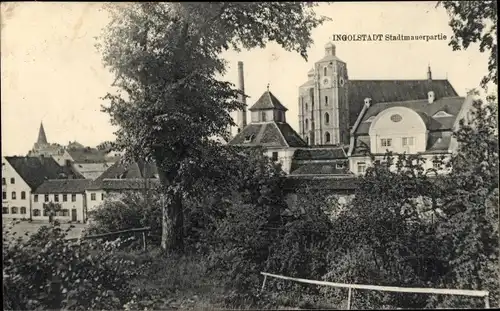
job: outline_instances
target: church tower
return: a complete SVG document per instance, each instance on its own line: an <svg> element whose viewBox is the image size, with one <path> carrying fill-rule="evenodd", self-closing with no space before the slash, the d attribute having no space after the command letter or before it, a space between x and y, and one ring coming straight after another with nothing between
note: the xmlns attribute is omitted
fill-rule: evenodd
<svg viewBox="0 0 500 311"><path fill-rule="evenodd" d="M336 46L332 43L325 44L325 53L324 57L315 63L314 68L308 72L308 81L299 88L299 131L302 138L311 145L337 145L348 144L349 136L348 82L348 76L346 64L336 56Z"/></svg>
<svg viewBox="0 0 500 311"><path fill-rule="evenodd" d="M48 144L48 143L45 132L43 125L43 123L40 124L40 125L38 137L36 144L39 146L43 146Z"/></svg>

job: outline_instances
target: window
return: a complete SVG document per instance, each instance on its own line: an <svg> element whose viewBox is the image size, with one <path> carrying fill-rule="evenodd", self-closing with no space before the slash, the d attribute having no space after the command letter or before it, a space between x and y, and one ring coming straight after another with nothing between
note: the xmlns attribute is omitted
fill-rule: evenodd
<svg viewBox="0 0 500 311"><path fill-rule="evenodd" d="M308 104L306 101L305 105L305 109L307 112L308 108Z"/></svg>
<svg viewBox="0 0 500 311"><path fill-rule="evenodd" d="M14 190L11 194L11 197L14 201L16 198L16 193Z"/></svg>
<svg viewBox="0 0 500 311"><path fill-rule="evenodd" d="M329 132L326 132L325 135L325 143L330 143L331 141L331 136Z"/></svg>
<svg viewBox="0 0 500 311"><path fill-rule="evenodd" d="M50 195L46 194L44 196L44 202L48 202L49 200L49 196Z"/></svg>
<svg viewBox="0 0 500 311"><path fill-rule="evenodd" d="M91 196L91 200L94 201L96 200L96 193L92 193Z"/></svg>
<svg viewBox="0 0 500 311"><path fill-rule="evenodd" d="M402 140L402 145L405 146L412 146L414 143L414 138L412 137L403 137Z"/></svg>
<svg viewBox="0 0 500 311"><path fill-rule="evenodd" d="M305 121L305 130L309 130L309 122L307 118Z"/></svg>
<svg viewBox="0 0 500 311"><path fill-rule="evenodd" d="M104 200L104 193L101 193L101 200Z"/></svg>
<svg viewBox="0 0 500 311"><path fill-rule="evenodd" d="M72 202L75 202L76 200L76 194L72 194Z"/></svg>
<svg viewBox="0 0 500 311"><path fill-rule="evenodd" d="M44 209L43 214L43 216L49 216L49 211L46 209Z"/></svg>
<svg viewBox="0 0 500 311"><path fill-rule="evenodd" d="M436 169L440 169L441 165L442 164L438 161L433 161L433 168Z"/></svg>
<svg viewBox="0 0 500 311"><path fill-rule="evenodd" d="M261 120L262 122L266 122L267 120L266 116L266 112L264 111L262 112L261 113Z"/></svg>
<svg viewBox="0 0 500 311"><path fill-rule="evenodd" d="M358 173L365 173L366 169L366 165L365 162L358 162L357 165L357 169Z"/></svg>
<svg viewBox="0 0 500 311"><path fill-rule="evenodd" d="M9 211L8 207L2 207L2 213L4 214L8 214L9 212Z"/></svg>
<svg viewBox="0 0 500 311"><path fill-rule="evenodd" d="M328 106L328 96L325 96L325 106Z"/></svg>
<svg viewBox="0 0 500 311"><path fill-rule="evenodd" d="M27 192L23 191L21 193L21 199L24 200L26 199L26 193Z"/></svg>
<svg viewBox="0 0 500 311"><path fill-rule="evenodd" d="M272 159L273 161L277 161L278 159L278 152L272 152Z"/></svg>
<svg viewBox="0 0 500 311"><path fill-rule="evenodd" d="M6 185L6 179L4 178L2 178L2 185Z"/></svg>
<svg viewBox="0 0 500 311"><path fill-rule="evenodd" d="M14 206L15 207L11 207L11 214L17 214L18 212L18 208Z"/></svg>
<svg viewBox="0 0 500 311"><path fill-rule="evenodd" d="M54 195L54 200L55 202L59 202L59 195L57 194Z"/></svg>
<svg viewBox="0 0 500 311"><path fill-rule="evenodd" d="M65 209L61 210L61 211L60 215L65 217L69 216L69 211L68 209Z"/></svg>
<svg viewBox="0 0 500 311"><path fill-rule="evenodd" d="M38 202L38 196L36 193L34 196L34 202Z"/></svg>
<svg viewBox="0 0 500 311"><path fill-rule="evenodd" d="M11 184L15 184L15 178L11 178L10 181Z"/></svg>
<svg viewBox="0 0 500 311"><path fill-rule="evenodd" d="M33 216L40 216L40 210L38 209L34 209L33 212Z"/></svg>
<svg viewBox="0 0 500 311"><path fill-rule="evenodd" d="M336 163L336 169L343 169L344 168L344 164L342 163Z"/></svg>
<svg viewBox="0 0 500 311"><path fill-rule="evenodd" d="M327 67L324 67L324 72L323 73L325 77L327 74Z"/></svg>
<svg viewBox="0 0 500 311"><path fill-rule="evenodd" d="M26 207L20 207L20 213L24 215L25 213L26 215Z"/></svg>
<svg viewBox="0 0 500 311"><path fill-rule="evenodd" d="M381 139L381 146L384 147L390 147L392 144L392 139L388 138L389 139Z"/></svg>
<svg viewBox="0 0 500 311"><path fill-rule="evenodd" d="M62 197L63 202L67 202L67 194L63 194Z"/></svg>
<svg viewBox="0 0 500 311"><path fill-rule="evenodd" d="M329 119L329 113L325 113L324 118L324 120L325 124L329 124L330 120Z"/></svg>
<svg viewBox="0 0 500 311"><path fill-rule="evenodd" d="M7 192L3 192L2 194L2 198L3 200L7 200Z"/></svg>

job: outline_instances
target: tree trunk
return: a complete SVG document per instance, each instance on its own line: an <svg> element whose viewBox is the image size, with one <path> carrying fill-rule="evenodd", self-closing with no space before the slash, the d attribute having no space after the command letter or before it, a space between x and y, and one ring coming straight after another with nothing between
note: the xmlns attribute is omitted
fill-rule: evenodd
<svg viewBox="0 0 500 311"><path fill-rule="evenodd" d="M180 191L168 190L166 193L166 198L162 195L162 227L161 248L165 251L183 251L184 247L183 239L184 235L184 220L182 200L182 195ZM165 190L171 187L174 182L174 172L167 172L162 168L163 156L157 156L156 159L160 181L162 186Z"/></svg>

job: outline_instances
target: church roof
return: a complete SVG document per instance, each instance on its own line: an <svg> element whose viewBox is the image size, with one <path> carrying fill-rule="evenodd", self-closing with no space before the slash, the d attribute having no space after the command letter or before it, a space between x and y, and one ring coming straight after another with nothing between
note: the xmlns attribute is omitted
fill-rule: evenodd
<svg viewBox="0 0 500 311"><path fill-rule="evenodd" d="M261 110L275 109L285 111L289 110L288 109L282 105L280 101L268 90L268 91L264 92L254 105L248 110L252 111Z"/></svg>
<svg viewBox="0 0 500 311"><path fill-rule="evenodd" d="M292 127L288 124L271 121L270 122L256 123L250 123L228 143L231 145L253 146L272 147L280 148L291 147L307 147L306 143Z"/></svg>
<svg viewBox="0 0 500 311"><path fill-rule="evenodd" d="M351 127L355 122L364 104L364 98L371 98L374 106L378 103L400 102L414 100L427 100L427 94L430 89L434 90L436 99L448 97L457 97L458 95L448 80L433 80L430 82L427 79L423 80L348 80L349 94L348 100L349 102L349 119Z"/></svg>
<svg viewBox="0 0 500 311"><path fill-rule="evenodd" d="M82 176L69 168L60 166L52 157L19 157L15 156L13 157L5 157L5 158L21 177L33 190L35 189L47 180L52 179L66 179L61 177L82 178Z"/></svg>
<svg viewBox="0 0 500 311"><path fill-rule="evenodd" d="M38 139L37 138L37 143L43 145L48 144L48 143L45 132L43 125L43 123L40 124Z"/></svg>

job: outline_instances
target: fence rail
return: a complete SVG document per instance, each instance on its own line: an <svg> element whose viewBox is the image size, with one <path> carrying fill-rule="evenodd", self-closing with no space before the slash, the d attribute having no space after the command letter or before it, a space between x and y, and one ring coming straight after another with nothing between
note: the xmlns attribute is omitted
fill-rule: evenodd
<svg viewBox="0 0 500 311"><path fill-rule="evenodd" d="M85 236L77 238L73 238L67 239L71 241L97 239L111 236L115 236L124 234L133 233L139 232L140 234L142 231L143 249L145 251L147 250L146 233L147 232L151 230L151 228L149 227L146 227L142 228L136 228L118 231L108 233L100 234Z"/></svg>
<svg viewBox="0 0 500 311"><path fill-rule="evenodd" d="M306 279L296 278L262 272L261 273L264 277L264 279L261 290L264 290L267 278L270 277L303 283L342 288L347 288L348 292L347 309L350 310L353 289L360 289L393 292L416 293L450 295L471 296L484 298L485 308L489 308L489 292L480 290L471 290L449 289L423 288L398 287L388 286L367 285L338 283Z"/></svg>

